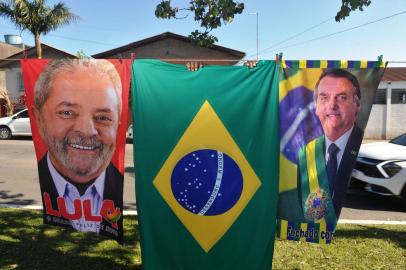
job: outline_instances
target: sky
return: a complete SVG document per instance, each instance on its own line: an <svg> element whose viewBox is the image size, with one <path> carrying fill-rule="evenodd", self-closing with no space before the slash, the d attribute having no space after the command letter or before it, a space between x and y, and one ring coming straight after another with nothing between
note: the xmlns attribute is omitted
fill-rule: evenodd
<svg viewBox="0 0 406 270"><path fill-rule="evenodd" d="M258 59L275 59L276 54L282 52L285 60L307 59L312 60L377 60L378 55L384 55L384 60L404 62L405 63L390 63L390 66L406 66L406 0L372 0L372 4L363 11L355 11L342 22L335 22L334 18L341 5L341 0L253 0L249 1L239 0L245 4L244 12L236 16L233 21L212 32L220 39L216 44L247 53L246 59L257 59L257 37L256 12L258 16ZM64 3L75 13L82 18L78 21L60 28L42 37L42 42L73 54L82 51L87 55L99 53L168 31L186 36L199 27L198 23L193 20L193 14L182 20L161 20L154 16L155 7L161 0L119 0L111 1L105 0L91 1L65 0ZM20 30L7 20L0 18L0 35L9 34L20 34ZM34 37L28 32L21 32L24 44L34 45ZM190 0L171 0L173 6L186 7ZM59 1L48 0L49 5ZM287 41L291 36L297 36Z"/></svg>

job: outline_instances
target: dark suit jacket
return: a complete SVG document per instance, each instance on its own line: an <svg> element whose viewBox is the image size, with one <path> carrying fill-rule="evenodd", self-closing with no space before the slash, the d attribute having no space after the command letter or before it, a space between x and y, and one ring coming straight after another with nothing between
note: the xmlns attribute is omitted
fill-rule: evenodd
<svg viewBox="0 0 406 270"><path fill-rule="evenodd" d="M111 227L110 223L104 219L102 219L100 231L100 234L114 239L120 243L123 243L123 187L124 177L115 167L111 162L106 170L106 174L103 197L104 200L113 200L116 208L120 208L121 216L117 223L118 227L118 230ZM59 223L53 222L53 217L45 213L44 191L50 195L53 210L54 209L58 209L57 202L58 193L47 164L47 155L45 155L38 164L39 177L44 213L44 223L72 228L71 222L63 217L58 218Z"/></svg>
<svg viewBox="0 0 406 270"><path fill-rule="evenodd" d="M348 141L345 149L334 181L335 185L335 194L333 200L335 212L338 218L340 214L342 206L343 201L345 197L348 185L351 175L353 167L354 167L363 136L363 130L355 125L351 134Z"/></svg>
<svg viewBox="0 0 406 270"><path fill-rule="evenodd" d="M333 204L336 216L338 220L341 210L343 201L345 197L347 188L351 174L352 170L354 166L359 149L362 141L363 135L363 130L355 125L352 131L345 148L336 176L334 180L335 186L335 190L333 198ZM300 176L299 165L298 168L298 185L299 203L301 204L302 200L302 195L300 181ZM303 210L303 206L301 205L302 210ZM325 152L325 148L323 154L323 156Z"/></svg>

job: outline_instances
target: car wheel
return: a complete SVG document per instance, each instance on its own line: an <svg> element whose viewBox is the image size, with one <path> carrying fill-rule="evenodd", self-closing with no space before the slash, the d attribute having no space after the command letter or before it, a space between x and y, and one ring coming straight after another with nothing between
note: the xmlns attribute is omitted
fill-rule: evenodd
<svg viewBox="0 0 406 270"><path fill-rule="evenodd" d="M12 138L11 137L11 132L9 128L5 126L1 126L0 129L0 140L4 140Z"/></svg>

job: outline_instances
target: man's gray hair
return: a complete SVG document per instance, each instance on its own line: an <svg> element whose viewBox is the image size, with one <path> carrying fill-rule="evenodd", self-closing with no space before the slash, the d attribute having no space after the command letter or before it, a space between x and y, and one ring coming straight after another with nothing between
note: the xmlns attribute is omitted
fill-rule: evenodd
<svg viewBox="0 0 406 270"><path fill-rule="evenodd" d="M59 73L71 73L75 72L76 68L82 68L96 72L102 76L108 76L114 87L119 101L119 112L121 115L122 105L122 86L120 76L112 63L103 59L56 59L50 61L40 75L35 85L35 99L34 104L36 109L40 111L49 96L55 79Z"/></svg>

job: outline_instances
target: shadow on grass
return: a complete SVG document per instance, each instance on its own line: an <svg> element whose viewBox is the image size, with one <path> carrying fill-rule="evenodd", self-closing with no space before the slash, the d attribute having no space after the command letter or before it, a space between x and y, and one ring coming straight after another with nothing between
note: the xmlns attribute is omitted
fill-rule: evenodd
<svg viewBox="0 0 406 270"><path fill-rule="evenodd" d="M12 194L10 191L0 190L0 200L2 200L2 203L5 204L24 205L29 205L34 203L34 200L28 199L20 199L25 195L21 193Z"/></svg>
<svg viewBox="0 0 406 270"><path fill-rule="evenodd" d="M406 232L401 230L392 230L374 227L368 226L358 225L354 225L354 226L344 230L339 228L335 231L334 238L348 238L353 239L357 238L380 239L385 239L390 241L396 244L401 248L406 249Z"/></svg>
<svg viewBox="0 0 406 270"><path fill-rule="evenodd" d="M11 209L0 211L0 251L0 269L97 269L101 270L106 269L141 269L139 263L140 259L139 244L139 230L137 221L135 216L125 218L125 245L122 246L114 241L92 233L80 233L70 229L45 225L42 224L42 214L38 211L28 211Z"/></svg>

